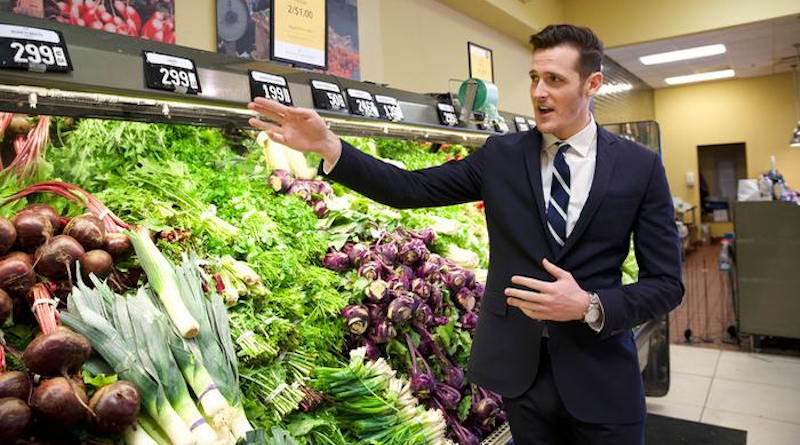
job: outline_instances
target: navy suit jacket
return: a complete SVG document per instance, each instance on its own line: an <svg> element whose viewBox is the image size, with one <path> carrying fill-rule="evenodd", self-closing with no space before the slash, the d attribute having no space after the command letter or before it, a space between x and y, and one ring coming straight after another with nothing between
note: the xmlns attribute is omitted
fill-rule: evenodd
<svg viewBox="0 0 800 445"><path fill-rule="evenodd" d="M679 239L674 221L674 208L660 156L642 146L620 138L599 127L596 169L590 193L576 226L558 255L553 253L546 237L546 224L540 168L541 134L538 130L489 138L484 146L464 159L417 171L406 171L374 159L343 142L342 155L328 177L377 201L400 209L437 206L484 200L490 244L489 272L468 368L468 380L507 397L519 397L530 387L537 373L543 324L529 318L516 308L507 306L504 290L514 274L554 281L541 265L544 257L571 273L582 288L598 293L606 318L599 334L582 322L547 322L550 339L548 344L555 382L567 410L579 420L592 423L620 424L642 421L645 416L645 396L631 327L666 314L680 303L683 293ZM628 253L632 233L634 237L636 255L640 270L638 283L625 286L621 285L621 266Z"/></svg>

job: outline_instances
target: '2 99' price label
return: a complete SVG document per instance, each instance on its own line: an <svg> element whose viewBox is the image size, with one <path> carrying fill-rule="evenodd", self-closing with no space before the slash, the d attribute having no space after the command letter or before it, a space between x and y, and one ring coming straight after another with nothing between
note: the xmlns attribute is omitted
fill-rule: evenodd
<svg viewBox="0 0 800 445"><path fill-rule="evenodd" d="M455 111L455 109L452 105L441 103L440 102L437 106L438 113L440 122L442 125L454 127L458 125L459 121Z"/></svg>
<svg viewBox="0 0 800 445"><path fill-rule="evenodd" d="M274 100L288 106L292 106L293 104L287 81L284 77L257 71L251 71L250 76L251 98L254 99L257 97L265 97L269 99Z"/></svg>
<svg viewBox="0 0 800 445"><path fill-rule="evenodd" d="M144 67L146 84L148 88L162 90L191 94L198 94L202 92L196 68L194 62L189 59L168 55L152 52L144 51Z"/></svg>
<svg viewBox="0 0 800 445"><path fill-rule="evenodd" d="M332 111L348 111L348 107L343 95L339 86L333 83L317 80L312 80L311 82L313 102L314 101L315 108Z"/></svg>
<svg viewBox="0 0 800 445"><path fill-rule="evenodd" d="M68 72L73 70L63 35L58 31L14 25L0 24L0 67L4 68L25 69L43 72L47 71Z"/></svg>
<svg viewBox="0 0 800 445"><path fill-rule="evenodd" d="M404 116L398 100L392 97L380 95L376 95L375 100L378 105L378 109L380 113L380 117L387 120L395 122L400 122L404 120Z"/></svg>
<svg viewBox="0 0 800 445"><path fill-rule="evenodd" d="M518 132L525 132L530 130L530 127L527 119L519 116L515 117L515 124Z"/></svg>
<svg viewBox="0 0 800 445"><path fill-rule="evenodd" d="M380 114L372 95L366 91L351 88L346 91L349 99L349 103L353 114L366 117L375 118L379 118Z"/></svg>

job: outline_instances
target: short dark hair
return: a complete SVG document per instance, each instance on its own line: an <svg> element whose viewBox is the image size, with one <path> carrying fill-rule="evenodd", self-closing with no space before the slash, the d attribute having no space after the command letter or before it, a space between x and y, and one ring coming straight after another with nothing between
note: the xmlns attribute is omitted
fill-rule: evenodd
<svg viewBox="0 0 800 445"><path fill-rule="evenodd" d="M530 41L534 51L542 49L547 49L562 45L568 45L574 47L579 53L578 70L583 80L593 73L601 71L601 64L603 57L603 43L592 30L586 27L564 24L557 25L549 25L539 32L531 36Z"/></svg>

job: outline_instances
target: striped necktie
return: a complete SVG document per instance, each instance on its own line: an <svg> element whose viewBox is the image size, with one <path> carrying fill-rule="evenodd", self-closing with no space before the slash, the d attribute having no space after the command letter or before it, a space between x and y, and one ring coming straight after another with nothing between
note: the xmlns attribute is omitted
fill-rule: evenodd
<svg viewBox="0 0 800 445"><path fill-rule="evenodd" d="M553 177L551 183L550 198L547 213L547 217L548 231L550 235L548 238L555 254L559 253L567 238L567 214L569 207L570 193L570 170L565 158L564 154L570 146L565 142L558 142L558 151L555 156L553 164Z"/></svg>

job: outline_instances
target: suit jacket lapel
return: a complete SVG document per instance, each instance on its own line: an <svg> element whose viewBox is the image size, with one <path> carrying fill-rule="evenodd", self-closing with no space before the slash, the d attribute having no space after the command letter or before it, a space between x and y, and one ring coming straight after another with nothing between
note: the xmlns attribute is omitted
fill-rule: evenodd
<svg viewBox="0 0 800 445"><path fill-rule="evenodd" d="M540 218L541 226L542 230L546 231L547 224L544 209L543 187L541 179L541 157L542 135L538 130L534 129L530 133L532 137L528 139L530 146L524 147L524 155L529 176L529 179L536 202L537 212ZM549 255L544 255L552 258L552 251Z"/></svg>
<svg viewBox="0 0 800 445"><path fill-rule="evenodd" d="M576 243L588 226L598 209L605 195L611 180L616 158L616 152L612 146L615 141L613 137L608 132L598 125L597 144L597 152L595 172L590 192L575 227L557 256L556 261L563 257ZM540 186L540 195L543 193Z"/></svg>

